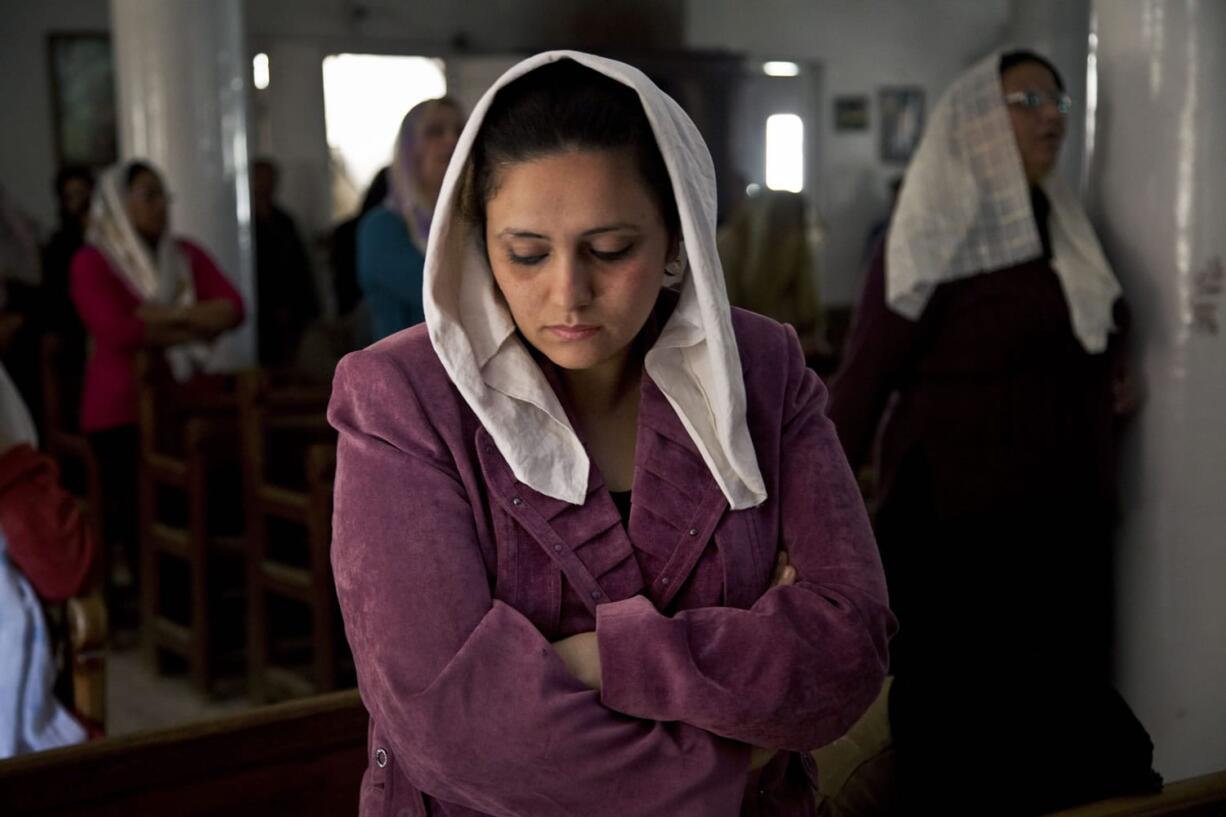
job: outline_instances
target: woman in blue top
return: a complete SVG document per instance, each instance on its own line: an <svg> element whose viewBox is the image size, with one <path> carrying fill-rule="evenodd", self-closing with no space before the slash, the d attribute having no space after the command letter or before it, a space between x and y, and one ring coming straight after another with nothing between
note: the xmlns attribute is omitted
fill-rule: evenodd
<svg viewBox="0 0 1226 817"><path fill-rule="evenodd" d="M464 121L459 104L450 97L422 101L409 111L402 122L395 144L389 193L382 206L371 211L359 222L357 240L357 279L370 309L373 338L377 340L423 321L422 288L426 241L435 204L442 181Z"/></svg>

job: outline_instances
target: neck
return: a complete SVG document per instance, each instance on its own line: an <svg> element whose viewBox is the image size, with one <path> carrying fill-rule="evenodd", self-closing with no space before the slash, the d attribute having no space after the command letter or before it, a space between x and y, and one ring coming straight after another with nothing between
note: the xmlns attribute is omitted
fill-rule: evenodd
<svg viewBox="0 0 1226 817"><path fill-rule="evenodd" d="M609 360L587 369L577 370L562 370L562 378L576 411L583 417L592 417L615 411L629 400L636 401L642 372L642 357L632 347L628 347Z"/></svg>
<svg viewBox="0 0 1226 817"><path fill-rule="evenodd" d="M438 197L439 189L428 190L422 188L418 188L418 202L425 210L432 212L436 205Z"/></svg>
<svg viewBox="0 0 1226 817"><path fill-rule="evenodd" d="M143 233L137 233L141 241L155 258L157 257L158 247L162 236L151 237Z"/></svg>

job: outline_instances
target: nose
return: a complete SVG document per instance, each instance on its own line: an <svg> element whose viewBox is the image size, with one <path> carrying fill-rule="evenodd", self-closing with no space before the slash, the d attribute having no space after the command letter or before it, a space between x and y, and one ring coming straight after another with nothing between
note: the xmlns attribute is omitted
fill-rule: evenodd
<svg viewBox="0 0 1226 817"><path fill-rule="evenodd" d="M458 127L447 131L444 140L445 149L448 156L450 156L454 151L459 139L461 131Z"/></svg>
<svg viewBox="0 0 1226 817"><path fill-rule="evenodd" d="M587 264L574 254L564 255L559 253L553 272L551 294L554 305L567 312L572 313L589 305L593 297L591 274Z"/></svg>
<svg viewBox="0 0 1226 817"><path fill-rule="evenodd" d="M1064 125L1065 116L1060 110L1057 101L1053 98L1049 98L1040 109L1040 115L1044 123L1049 125L1054 124Z"/></svg>

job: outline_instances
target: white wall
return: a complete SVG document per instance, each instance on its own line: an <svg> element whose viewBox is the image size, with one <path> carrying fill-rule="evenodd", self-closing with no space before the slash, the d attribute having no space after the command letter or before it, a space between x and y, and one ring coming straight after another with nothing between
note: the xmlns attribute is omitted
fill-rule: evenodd
<svg viewBox="0 0 1226 817"><path fill-rule="evenodd" d="M877 91L884 85L918 85L925 89L929 111L944 88L966 66L999 44L1013 12L1009 0L826 0L819 2L801 0L688 0L685 39L692 48L723 48L760 58L811 60L823 64L823 107L818 194L828 235L823 266L822 294L827 305L850 304L857 300L861 277L860 261L866 235L872 223L886 212L887 181L904 168L879 161ZM832 106L835 95L866 95L870 103L870 128L864 132L834 132Z"/></svg>
<svg viewBox="0 0 1226 817"><path fill-rule="evenodd" d="M36 2L6 3L0 17L3 21L0 37L0 108L4 113L4 123L0 130L0 181L16 202L39 221L45 231L55 227L56 209L52 189L53 176L56 170L50 76L48 71L47 36L50 32L105 32L109 27L108 3L97 0L40 0Z"/></svg>
<svg viewBox="0 0 1226 817"><path fill-rule="evenodd" d="M1117 674L1121 689L1155 740L1155 766L1169 781L1226 769L1226 452L1226 298L1222 291L1226 246L1222 215L1226 208L1226 166L1220 156L1226 130L1220 79L1226 72L1226 3L1189 0L1151 0L1143 5L1094 0L1098 24L1099 112L1090 176L1091 211L1134 312L1134 366L1146 386L1147 402L1129 429L1123 454L1123 528L1119 537Z"/></svg>

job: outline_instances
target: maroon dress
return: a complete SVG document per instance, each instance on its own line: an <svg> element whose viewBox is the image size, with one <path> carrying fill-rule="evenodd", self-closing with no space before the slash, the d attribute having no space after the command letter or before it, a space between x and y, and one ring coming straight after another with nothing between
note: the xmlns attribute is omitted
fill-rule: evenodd
<svg viewBox="0 0 1226 817"><path fill-rule="evenodd" d="M886 307L884 240L874 254L842 369L832 383L829 412L853 468L864 463L879 444L876 532L900 629L890 649L894 682L890 709L904 799L916 805L939 796L943 807L959 810L951 791L968 797L1009 789L1012 813L1034 813L1150 782L1148 737L1107 681L1111 624L1111 542L1115 516L1115 425L1111 385L1121 347L1119 330L1103 354L1088 354L1075 337L1061 283L1046 257L938 286L918 321L905 318ZM1123 301L1116 303L1117 329L1127 326Z"/></svg>

